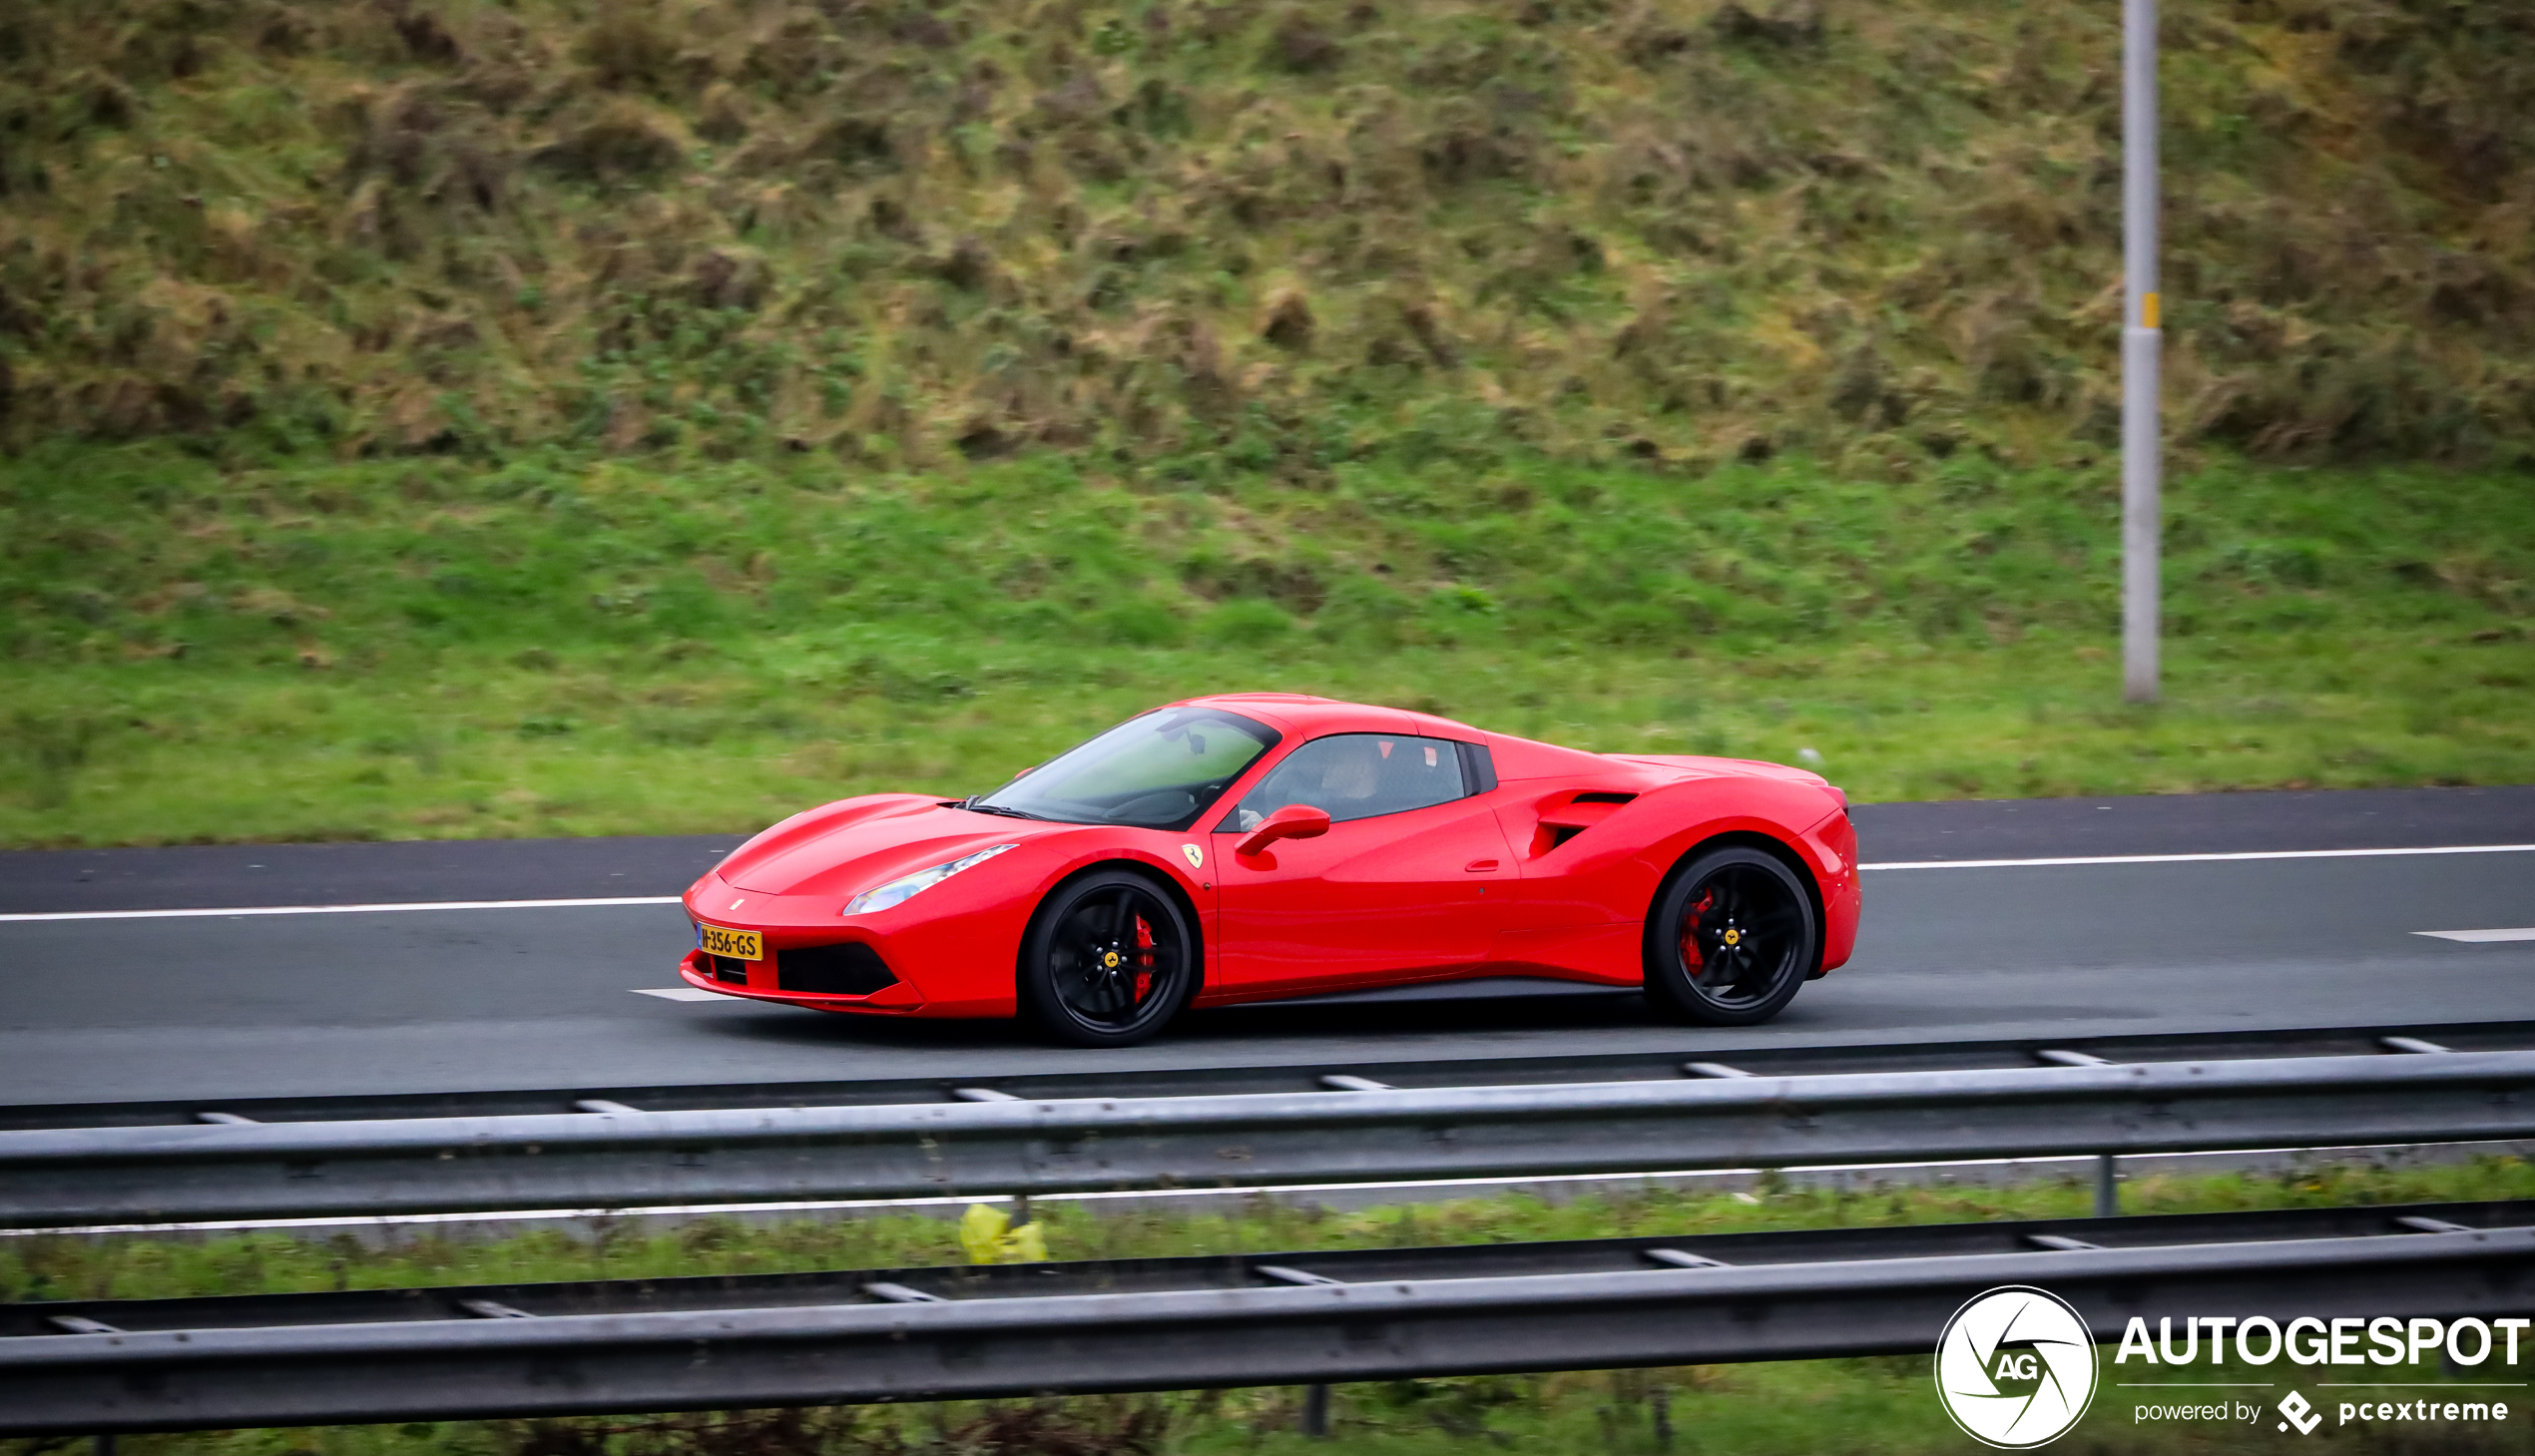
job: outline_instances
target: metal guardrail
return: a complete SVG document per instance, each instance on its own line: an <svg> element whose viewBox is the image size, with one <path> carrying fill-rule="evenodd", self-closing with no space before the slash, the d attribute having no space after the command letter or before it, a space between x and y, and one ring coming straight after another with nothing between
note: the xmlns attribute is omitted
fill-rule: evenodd
<svg viewBox="0 0 2535 1456"><path fill-rule="evenodd" d="M1549 1175L2515 1139L2535 1135L2535 1051L2245 1060L2070 1065L2015 1069L1756 1077L1693 1062L1688 1080L1148 1098L1101 1098L692 1112L617 1111L510 1117L0 1132L0 1223L51 1226L133 1221L994 1194L1032 1194L1512 1175Z"/></svg>
<svg viewBox="0 0 2535 1456"><path fill-rule="evenodd" d="M1338 1078L1406 1088L1549 1085L1627 1081L1678 1081L1692 1058L1765 1076L2006 1069L2080 1057L2123 1063L2382 1054L2427 1044L2458 1051L2535 1050L2535 1020L2478 1023L1830 1045L1717 1043L1684 1050L1551 1056L1156 1069L1117 1068L1001 1075L733 1084L643 1085L453 1092L28 1104L0 1107L0 1131L129 1126L183 1126L205 1121L327 1122L536 1115L620 1108L654 1112L930 1104L1000 1095L1026 1100L1234 1095L1326 1090Z"/></svg>
<svg viewBox="0 0 2535 1456"><path fill-rule="evenodd" d="M1390 1378L1402 1376L1924 1352L1963 1298L2002 1283L2041 1284L2070 1300L2107 1339L2128 1321L2235 1308L2292 1317L2520 1315L2535 1263L2535 1205L2505 1204L1916 1227L958 1269L17 1306L0 1312L0 1433L23 1435L717 1408Z"/></svg>

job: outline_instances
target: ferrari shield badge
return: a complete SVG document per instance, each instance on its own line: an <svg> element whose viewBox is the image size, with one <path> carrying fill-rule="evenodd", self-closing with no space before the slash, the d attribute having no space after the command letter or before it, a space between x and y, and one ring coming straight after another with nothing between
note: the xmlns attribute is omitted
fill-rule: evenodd
<svg viewBox="0 0 2535 1456"><path fill-rule="evenodd" d="M1184 843L1181 847L1181 851L1193 869L1202 868L1204 860L1204 850L1196 843Z"/></svg>

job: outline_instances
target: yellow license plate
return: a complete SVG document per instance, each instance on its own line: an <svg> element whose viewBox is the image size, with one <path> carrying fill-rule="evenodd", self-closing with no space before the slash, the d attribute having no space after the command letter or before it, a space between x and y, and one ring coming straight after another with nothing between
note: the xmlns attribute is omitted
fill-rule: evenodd
<svg viewBox="0 0 2535 1456"><path fill-rule="evenodd" d="M752 961L763 960L763 944L760 932L728 929L709 925L698 925L700 947L710 954Z"/></svg>

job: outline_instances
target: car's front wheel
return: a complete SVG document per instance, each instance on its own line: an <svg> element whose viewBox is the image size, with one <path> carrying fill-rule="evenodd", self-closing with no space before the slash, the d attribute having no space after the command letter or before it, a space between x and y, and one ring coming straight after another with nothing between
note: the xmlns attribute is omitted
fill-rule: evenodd
<svg viewBox="0 0 2535 1456"><path fill-rule="evenodd" d="M1187 1002L1197 986L1196 939L1178 902L1151 879L1131 870L1102 870L1060 885L1040 906L1025 937L1018 979L1018 1001L1024 1017L1052 1038L1077 1047L1129 1046L1153 1037Z"/></svg>
<svg viewBox="0 0 2535 1456"><path fill-rule="evenodd" d="M1646 994L1660 1006L1691 1020L1712 1025L1754 1025L1769 1020L1790 1001L1819 956L1819 928L1810 897L1793 870L1777 858L1756 847L1729 844L1701 855L1673 876L1649 916L1646 950Z"/></svg>

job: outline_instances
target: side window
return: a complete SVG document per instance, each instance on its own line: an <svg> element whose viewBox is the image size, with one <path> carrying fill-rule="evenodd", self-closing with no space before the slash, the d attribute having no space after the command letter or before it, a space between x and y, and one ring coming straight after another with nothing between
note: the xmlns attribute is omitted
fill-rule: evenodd
<svg viewBox="0 0 2535 1456"><path fill-rule="evenodd" d="M1247 832L1278 808L1298 803L1320 808L1338 823L1450 802L1468 793L1463 756L1454 741L1417 736L1361 733L1329 735L1303 744L1268 774L1244 799L1225 828Z"/></svg>

